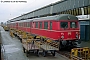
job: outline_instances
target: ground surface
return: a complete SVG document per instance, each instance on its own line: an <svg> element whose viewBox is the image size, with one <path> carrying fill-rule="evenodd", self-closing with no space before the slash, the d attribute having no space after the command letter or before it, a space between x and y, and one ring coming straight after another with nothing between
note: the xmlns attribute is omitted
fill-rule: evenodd
<svg viewBox="0 0 90 60"><path fill-rule="evenodd" d="M26 55L23 51L22 45L20 41L17 37L13 38L9 35L9 32L4 31L2 27L0 27L1 32L2 42L3 44L2 49L4 52L3 51L4 57L4 59L9 60L67 60L69 59L57 53L56 52L56 56L54 58L52 55L48 55L45 57L42 56L42 54L38 57L35 55L31 53L28 58L27 56L26 58Z"/></svg>
<svg viewBox="0 0 90 60"><path fill-rule="evenodd" d="M0 29L2 40L3 45L2 46L2 50L4 51L3 54L4 54L3 58L7 60L69 60L69 59L57 53L56 52L56 56L54 57L51 55L47 55L49 56L43 57L40 53L40 56L38 57L35 55L31 53L28 58L27 56L26 58L26 55L23 51L22 44L18 38L16 37L12 38L9 34L9 32L4 31L2 27L0 27ZM86 42L82 41L81 46L82 47L89 47L90 49L90 42Z"/></svg>
<svg viewBox="0 0 90 60"><path fill-rule="evenodd" d="M86 41L82 41L81 46L82 47L89 47L90 49L90 41L84 42Z"/></svg>

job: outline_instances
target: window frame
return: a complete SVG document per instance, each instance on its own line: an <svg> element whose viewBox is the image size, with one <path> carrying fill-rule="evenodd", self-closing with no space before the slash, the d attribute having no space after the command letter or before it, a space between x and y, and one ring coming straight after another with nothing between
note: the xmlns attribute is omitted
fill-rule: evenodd
<svg viewBox="0 0 90 60"><path fill-rule="evenodd" d="M42 29L42 22L39 22L39 28Z"/></svg>
<svg viewBox="0 0 90 60"><path fill-rule="evenodd" d="M61 22L60 23L60 28L67 28L69 27L68 22L64 21L63 21ZM62 23L67 23L67 27L66 26L64 27L61 26Z"/></svg>
<svg viewBox="0 0 90 60"><path fill-rule="evenodd" d="M50 20L50 30L52 30L52 22Z"/></svg>
<svg viewBox="0 0 90 60"><path fill-rule="evenodd" d="M73 28L75 28L79 27L77 26L77 22L75 22L75 27ZM74 21L70 22L70 28L72 28L72 27L71 23Z"/></svg>
<svg viewBox="0 0 90 60"><path fill-rule="evenodd" d="M35 28L38 28L38 22L35 22Z"/></svg>
<svg viewBox="0 0 90 60"><path fill-rule="evenodd" d="M48 21L44 21L44 29L48 29Z"/></svg>

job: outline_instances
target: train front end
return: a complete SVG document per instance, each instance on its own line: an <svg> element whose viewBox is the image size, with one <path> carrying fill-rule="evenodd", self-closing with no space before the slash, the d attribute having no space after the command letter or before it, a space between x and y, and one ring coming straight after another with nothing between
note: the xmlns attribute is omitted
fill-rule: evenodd
<svg viewBox="0 0 90 60"><path fill-rule="evenodd" d="M81 44L80 37L80 29L79 22L77 18L78 17L76 17L72 15L67 15L63 17L60 21L60 49L63 48L67 47L70 48L76 47L80 47L80 42ZM62 19L63 19L63 20L62 21Z"/></svg>

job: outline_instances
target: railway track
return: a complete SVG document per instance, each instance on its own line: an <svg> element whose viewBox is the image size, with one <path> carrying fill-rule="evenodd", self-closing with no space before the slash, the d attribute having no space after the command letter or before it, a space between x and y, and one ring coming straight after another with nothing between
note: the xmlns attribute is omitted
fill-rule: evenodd
<svg viewBox="0 0 90 60"><path fill-rule="evenodd" d="M62 50L64 51L57 51L57 53L58 53L68 58L68 59L75 60L90 60L90 55L89 50L90 52L89 48L85 47L87 48L76 48L71 51L70 50L68 51Z"/></svg>
<svg viewBox="0 0 90 60"><path fill-rule="evenodd" d="M58 53L68 58L69 60L70 58L70 52L66 51L57 51Z"/></svg>
<svg viewBox="0 0 90 60"><path fill-rule="evenodd" d="M62 49L59 51L56 52L63 56L69 59L71 59L71 49L73 48L67 48L69 49L66 48Z"/></svg>

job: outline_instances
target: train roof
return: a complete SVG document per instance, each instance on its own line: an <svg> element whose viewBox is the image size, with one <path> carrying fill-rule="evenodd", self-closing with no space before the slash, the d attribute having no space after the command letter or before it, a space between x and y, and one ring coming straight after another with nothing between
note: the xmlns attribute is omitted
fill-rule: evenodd
<svg viewBox="0 0 90 60"><path fill-rule="evenodd" d="M50 16L38 18L34 18L33 21L36 21L41 20L39 21L44 20L78 20L78 18L73 15L67 14L59 14L61 15Z"/></svg>
<svg viewBox="0 0 90 60"><path fill-rule="evenodd" d="M50 16L44 17L36 18L23 20L15 21L13 22L24 22L37 21L50 20L58 20L56 21L61 20L78 20L78 18L76 16L68 14L62 14L58 15Z"/></svg>

